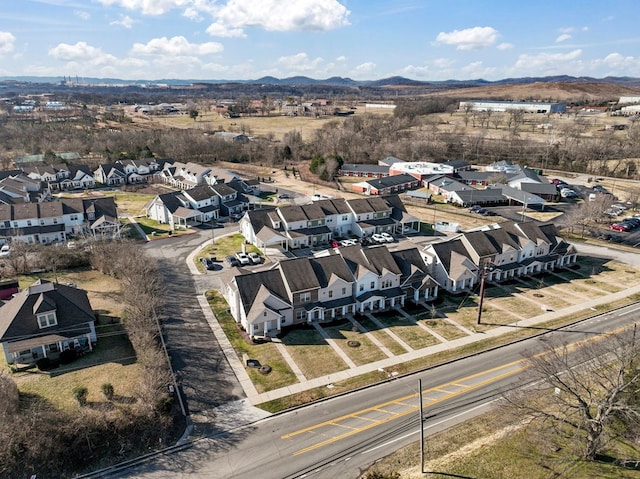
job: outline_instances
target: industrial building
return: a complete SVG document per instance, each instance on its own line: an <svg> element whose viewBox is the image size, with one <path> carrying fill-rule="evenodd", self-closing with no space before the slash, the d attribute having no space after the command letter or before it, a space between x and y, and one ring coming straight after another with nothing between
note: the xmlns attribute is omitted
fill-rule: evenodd
<svg viewBox="0 0 640 479"><path fill-rule="evenodd" d="M504 112L511 110L521 110L527 113L564 113L566 110L566 105L562 103L532 102L495 101L491 100L471 100L467 101L461 101L459 107L459 111L469 111L483 112L487 111Z"/></svg>

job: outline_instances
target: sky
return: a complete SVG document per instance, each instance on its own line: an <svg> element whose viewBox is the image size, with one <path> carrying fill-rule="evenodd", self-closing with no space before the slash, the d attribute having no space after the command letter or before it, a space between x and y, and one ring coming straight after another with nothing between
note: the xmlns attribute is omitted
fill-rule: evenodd
<svg viewBox="0 0 640 479"><path fill-rule="evenodd" d="M250 80L269 75L280 78L302 75L318 79L340 76L360 80L375 80L397 75L424 81L483 79L494 80L517 77L560 75L603 77L608 76L640 76L640 1L634 0L224 0L0 0L0 76L36 76L110 78L133 80L188 79L195 80Z"/></svg>

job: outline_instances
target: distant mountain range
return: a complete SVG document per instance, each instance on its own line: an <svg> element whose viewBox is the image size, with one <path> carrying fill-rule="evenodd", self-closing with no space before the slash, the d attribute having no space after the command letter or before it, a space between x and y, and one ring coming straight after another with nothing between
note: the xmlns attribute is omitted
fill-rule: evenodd
<svg viewBox="0 0 640 479"><path fill-rule="evenodd" d="M397 76L376 80L359 81L343 77L333 77L325 79L315 79L304 76L297 76L279 79L271 76L267 76L253 80L220 80L162 79L150 81L146 80L126 80L111 78L66 77L6 76L0 77L0 82L7 84L17 83L58 84L65 81L73 83L100 85L153 86L157 85L184 86L210 84L244 84L282 86L333 86L350 88L420 87L437 86L441 88L447 86L458 88L496 85L562 82L585 83L612 83L632 87L640 86L640 78L626 77L610 77L600 78L560 75L558 76L511 78L494 81L489 81L481 79L467 80L419 81Z"/></svg>

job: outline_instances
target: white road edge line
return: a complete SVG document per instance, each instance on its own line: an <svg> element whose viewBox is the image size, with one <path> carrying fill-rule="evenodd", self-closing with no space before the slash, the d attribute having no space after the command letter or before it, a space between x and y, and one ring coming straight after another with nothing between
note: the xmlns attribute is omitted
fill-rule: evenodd
<svg viewBox="0 0 640 479"><path fill-rule="evenodd" d="M499 400L500 399L495 399L488 402L479 405L473 408L460 413L426 427L425 429L432 428L450 420L466 414L480 408L485 407L490 404ZM362 452L359 454L366 454L387 446L393 443L404 439L411 436L419 433L419 430L414 431L405 435L392 440L370 449Z"/></svg>

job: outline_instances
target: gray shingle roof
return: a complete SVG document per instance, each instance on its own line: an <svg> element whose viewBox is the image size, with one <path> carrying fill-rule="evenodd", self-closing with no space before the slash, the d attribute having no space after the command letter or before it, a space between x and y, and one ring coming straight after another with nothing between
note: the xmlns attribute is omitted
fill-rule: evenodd
<svg viewBox="0 0 640 479"><path fill-rule="evenodd" d="M290 292L304 291L319 288L320 284L312 267L309 258L297 258L280 262L279 267L282 273L284 280L288 284Z"/></svg>

